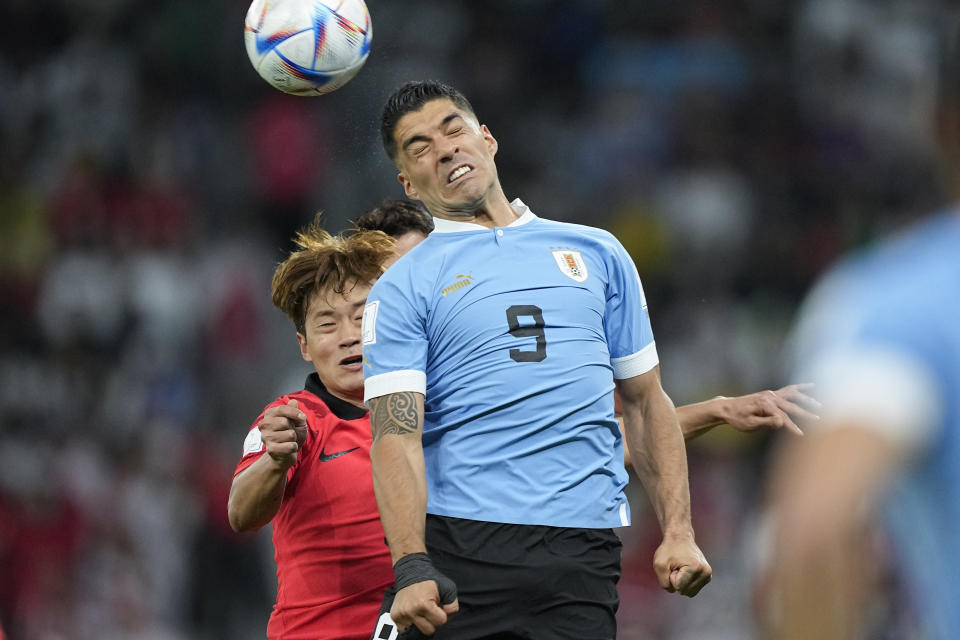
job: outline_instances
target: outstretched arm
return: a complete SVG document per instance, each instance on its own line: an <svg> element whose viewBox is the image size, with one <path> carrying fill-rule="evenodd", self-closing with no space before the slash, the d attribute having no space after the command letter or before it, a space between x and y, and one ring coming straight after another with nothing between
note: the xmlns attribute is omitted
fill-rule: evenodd
<svg viewBox="0 0 960 640"><path fill-rule="evenodd" d="M820 403L806 393L812 388L813 384L796 384L783 387L775 391L763 391L741 396L731 397L718 396L709 400L676 408L677 417L684 439L691 440L722 424L728 424L737 431L746 432L784 428L798 435L804 435L795 422L800 421L816 421L820 418L812 412L820 409ZM629 446L624 442L625 466L631 467ZM615 391L615 411L621 414L621 404L619 393ZM622 416L618 415L621 433L624 429Z"/></svg>
<svg viewBox="0 0 960 640"><path fill-rule="evenodd" d="M661 587L670 592L678 592L692 597L710 581L712 570L696 544L691 519L686 451L673 404L661 386L658 366L646 373L616 382L623 410L625 440L633 453L633 465L648 495L663 532L663 541L654 555L654 568Z"/></svg>
<svg viewBox="0 0 960 640"><path fill-rule="evenodd" d="M806 393L812 388L813 384L793 384L774 391L767 390L736 397L719 396L703 402L682 406L677 409L678 418L685 439L692 439L721 424L728 424L737 431L748 432L766 429L772 430L784 428L798 435L804 435L796 421L814 421L820 419L812 412L820 409L820 403Z"/></svg>
<svg viewBox="0 0 960 640"><path fill-rule="evenodd" d="M425 554L425 521L427 493L422 443L423 411L424 395L414 392L397 392L368 400L373 437L371 456L374 488L381 519L394 565L413 554ZM390 615L402 630L414 624L424 633L431 635L446 622L448 614L453 613L458 609L458 602L442 604L436 580L424 576L424 580L411 583L397 591Z"/></svg>

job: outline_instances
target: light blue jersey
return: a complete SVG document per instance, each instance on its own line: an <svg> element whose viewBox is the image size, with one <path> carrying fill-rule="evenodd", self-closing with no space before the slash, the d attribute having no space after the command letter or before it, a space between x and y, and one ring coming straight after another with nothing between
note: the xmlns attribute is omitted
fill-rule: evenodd
<svg viewBox="0 0 960 640"><path fill-rule="evenodd" d="M430 514L493 522L591 528L626 526L629 522L622 440L613 411L613 378L630 378L653 369L658 360L641 284L631 257L611 234L602 230L537 218L518 199L512 205L521 217L508 227L490 229L473 224L436 220L436 231L384 273L370 292L363 322L365 398L410 391L425 394L424 450Z"/></svg>
<svg viewBox="0 0 960 640"><path fill-rule="evenodd" d="M960 625L960 215L956 212L937 218L839 266L812 294L798 325L798 376L813 375L825 407L866 417L871 424L914 455L891 491L885 510L896 549L898 570L907 582L918 622L926 627L920 637L940 639L956 638Z"/></svg>

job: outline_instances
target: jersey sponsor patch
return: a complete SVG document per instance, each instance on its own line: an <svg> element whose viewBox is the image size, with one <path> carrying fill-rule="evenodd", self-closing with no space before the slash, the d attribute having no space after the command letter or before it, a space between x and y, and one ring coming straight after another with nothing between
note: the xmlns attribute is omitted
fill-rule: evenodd
<svg viewBox="0 0 960 640"><path fill-rule="evenodd" d="M259 452L263 450L263 444L259 427L257 427L250 430L244 441L243 448L243 455L245 456L250 454Z"/></svg>
<svg viewBox="0 0 960 640"><path fill-rule="evenodd" d="M567 250L554 250L552 253L558 267L563 274L580 283L585 282L589 276L587 267L579 251Z"/></svg>
<svg viewBox="0 0 960 640"><path fill-rule="evenodd" d="M379 301L375 300L366 304L362 317L361 326L362 344L367 345L376 343L376 319L379 305Z"/></svg>

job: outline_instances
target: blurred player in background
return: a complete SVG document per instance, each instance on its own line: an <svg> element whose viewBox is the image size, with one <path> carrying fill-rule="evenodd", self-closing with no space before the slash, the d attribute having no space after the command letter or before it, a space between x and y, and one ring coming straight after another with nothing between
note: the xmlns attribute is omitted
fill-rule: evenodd
<svg viewBox="0 0 960 640"><path fill-rule="evenodd" d="M689 508L686 455L674 405L661 388L656 353L642 289L633 262L615 238L601 230L538 219L520 200L508 201L499 183L494 158L498 144L462 95L444 84L410 82L391 95L381 121L382 139L408 197L422 201L434 217L435 232L387 271L372 289L363 319L365 398L371 411L374 486L394 565L397 593L390 612L397 624L439 637L465 639L512 633L558 638L614 638L621 544L612 528L629 524L622 445L613 406L614 378L622 399L625 431L636 469L653 504L664 535L653 562L661 587L693 597L710 579L711 569L695 542ZM457 587L465 609L461 615L448 617L458 610Z"/></svg>
<svg viewBox="0 0 960 640"><path fill-rule="evenodd" d="M332 237L320 228L318 221L296 237L297 248L274 272L271 301L293 321L302 356L316 370L308 376L304 390L285 395L272 402L256 420L247 437L230 491L228 513L231 526L237 531L253 531L272 521L278 584L277 600L266 631L269 639L366 639L384 590L393 580L370 478L369 447L371 442L369 419L362 401L363 391L359 321L369 288L393 253L395 243L381 232Z"/></svg>
<svg viewBox="0 0 960 640"><path fill-rule="evenodd" d="M824 420L802 440L789 443L771 471L775 527L766 624L771 638L834 640L869 637L879 591L878 566L891 562L908 595L894 604L900 612L909 612L909 637L945 640L957 637L960 622L960 297L960 214L955 207L895 236L876 248L850 256L823 279L806 301L796 329L797 371L816 382ZM955 192L960 180L960 55L955 32L946 51L937 121L947 183ZM892 542L894 553L879 559L871 555L870 532L878 529ZM879 637L891 637L881 628Z"/></svg>

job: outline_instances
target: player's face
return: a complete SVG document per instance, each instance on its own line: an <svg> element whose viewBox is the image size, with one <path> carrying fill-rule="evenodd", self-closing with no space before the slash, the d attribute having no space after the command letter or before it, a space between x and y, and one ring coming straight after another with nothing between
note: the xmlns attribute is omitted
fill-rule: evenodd
<svg viewBox="0 0 960 640"><path fill-rule="evenodd" d="M459 108L449 98L428 101L420 110L406 114L398 122L393 134L398 150L397 164L400 171L398 177L408 197L422 201L433 215L453 218L471 216L484 205L486 198L499 186L494 158L498 144L485 125L480 125L472 114Z"/></svg>
<svg viewBox="0 0 960 640"><path fill-rule="evenodd" d="M400 258L425 239L428 236L418 231L408 231L402 235L395 237L394 255L383 262L383 267L387 268L396 262Z"/></svg>
<svg viewBox="0 0 960 640"><path fill-rule="evenodd" d="M312 363L324 385L331 394L349 402L363 404L363 372L361 356L361 317L370 285L362 283L349 283L344 296L328 290L315 292L307 307L304 334L297 334L304 360Z"/></svg>

